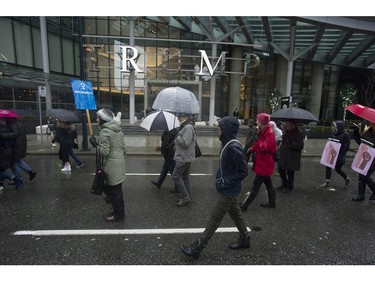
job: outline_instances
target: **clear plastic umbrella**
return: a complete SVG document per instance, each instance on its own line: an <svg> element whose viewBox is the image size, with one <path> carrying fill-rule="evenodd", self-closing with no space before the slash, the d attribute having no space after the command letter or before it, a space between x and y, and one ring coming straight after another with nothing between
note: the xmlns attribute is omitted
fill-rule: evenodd
<svg viewBox="0 0 375 281"><path fill-rule="evenodd" d="M177 113L200 114L200 110L199 103L195 95L190 91L186 89L179 87L168 87L159 92L152 106L153 109L158 110L162 110Z"/></svg>

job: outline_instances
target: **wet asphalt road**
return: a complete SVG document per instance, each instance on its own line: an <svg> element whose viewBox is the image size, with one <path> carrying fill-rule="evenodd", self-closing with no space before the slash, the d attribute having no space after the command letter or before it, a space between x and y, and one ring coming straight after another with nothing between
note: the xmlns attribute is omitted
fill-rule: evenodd
<svg viewBox="0 0 375 281"><path fill-rule="evenodd" d="M85 230L106 229L110 230L149 229L204 228L216 195L213 182L218 163L215 157L202 157L192 164L191 174L206 174L192 176L193 202L181 208L176 206L176 195L168 191L174 187L169 176L160 190L150 185L150 180L156 179L161 167L162 161L160 156L141 157L129 156L127 160L127 178L123 185L126 213L126 221L118 223L106 223L105 217L110 211L110 205L104 202L104 196L90 195L90 186L93 179L94 155L81 156L85 166L78 170L74 166L70 175L61 173L57 156L29 156L24 160L38 172L36 178L30 182L25 174L25 183L20 190L15 190L14 186L8 185L0 200L0 265L7 265L375 265L375 202L367 201L372 192L366 189L366 202L354 202L350 199L356 195L358 175L349 168L352 159L348 159L345 171L353 180L348 188L344 188L344 181L334 171L331 180L332 191L317 188L324 178L324 167L319 164L319 158L309 157L303 159L301 172L296 173L295 190L292 194L277 193L277 208L273 210L263 209L258 205L268 199L264 185L257 198L244 215L251 230L251 249L232 251L226 246L238 238L237 233L216 233L198 260L184 256L179 249L182 245L187 245L200 236L194 233L168 234L77 235L53 236L13 235L19 230ZM254 176L251 172L244 182L242 195L250 188ZM220 227L235 227L228 215ZM280 185L280 179L274 175L273 182L275 186Z"/></svg>

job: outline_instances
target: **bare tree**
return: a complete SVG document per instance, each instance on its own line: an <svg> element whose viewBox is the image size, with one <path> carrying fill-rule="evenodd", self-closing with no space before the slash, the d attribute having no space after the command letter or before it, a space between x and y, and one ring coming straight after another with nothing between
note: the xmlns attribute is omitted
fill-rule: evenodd
<svg viewBox="0 0 375 281"><path fill-rule="evenodd" d="M366 104L364 105L371 107L375 100L375 72L373 72L368 74L364 77L364 81L362 85L363 94L363 98Z"/></svg>

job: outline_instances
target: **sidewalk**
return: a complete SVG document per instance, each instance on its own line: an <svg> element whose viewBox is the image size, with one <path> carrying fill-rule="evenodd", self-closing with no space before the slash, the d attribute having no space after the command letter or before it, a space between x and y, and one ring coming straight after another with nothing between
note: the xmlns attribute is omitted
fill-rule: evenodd
<svg viewBox="0 0 375 281"><path fill-rule="evenodd" d="M128 155L135 155L160 156L161 134L145 132L146 133L129 134L125 134L125 141L128 151ZM50 144L52 137L48 135L32 134L27 135L28 143L28 154L39 155L56 155L58 152L58 147L52 148ZM216 157L219 155L220 147L220 142L217 135L201 136L198 133L198 143L202 151L203 157ZM327 141L326 139L305 139L305 145L302 154L303 157L320 157ZM78 138L79 142L79 149L75 151L77 155L91 154L95 154L95 151L88 141L88 151L82 151L82 137L80 134ZM358 148L358 146L353 139L351 142L351 151L348 152L347 157L354 157L356 153L352 151ZM244 144L245 136L239 136L238 138L241 143Z"/></svg>

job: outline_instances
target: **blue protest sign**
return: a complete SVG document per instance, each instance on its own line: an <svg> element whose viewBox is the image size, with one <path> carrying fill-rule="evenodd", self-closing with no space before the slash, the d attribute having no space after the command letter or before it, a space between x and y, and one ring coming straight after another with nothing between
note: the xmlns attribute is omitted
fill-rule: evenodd
<svg viewBox="0 0 375 281"><path fill-rule="evenodd" d="M91 82L78 80L72 80L71 82L74 95L77 110L78 109L83 109L96 110L96 104Z"/></svg>

